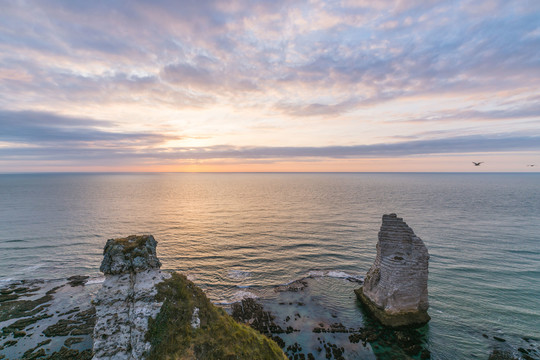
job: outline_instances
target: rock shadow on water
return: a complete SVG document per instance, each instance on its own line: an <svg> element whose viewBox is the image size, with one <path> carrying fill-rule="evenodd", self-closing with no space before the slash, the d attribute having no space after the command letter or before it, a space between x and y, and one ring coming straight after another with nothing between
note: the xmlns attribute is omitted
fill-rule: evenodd
<svg viewBox="0 0 540 360"><path fill-rule="evenodd" d="M357 299L357 305L363 312L364 325L358 332L350 337L351 341L358 341L364 344L369 343L377 359L383 360L398 359L431 359L431 353L428 347L429 331L429 324L419 327L413 327L391 328L383 326L379 321L372 316L369 309L367 309L365 304Z"/></svg>

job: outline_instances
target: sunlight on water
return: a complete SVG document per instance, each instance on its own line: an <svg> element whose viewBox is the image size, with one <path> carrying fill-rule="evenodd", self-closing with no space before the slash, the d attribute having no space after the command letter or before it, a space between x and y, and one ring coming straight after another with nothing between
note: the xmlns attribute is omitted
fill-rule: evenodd
<svg viewBox="0 0 540 360"><path fill-rule="evenodd" d="M192 174L0 175L0 283L23 278L61 278L76 274L92 274L97 278L105 239L135 234L151 233L159 240L158 253L165 269L182 271L207 292L213 301L226 304L247 296L258 296L270 287L287 283L316 271L323 274L363 276L372 264L382 214L394 212L401 216L425 242L431 254L429 284L430 308L429 343L434 358L450 359L458 347L464 359L471 356L485 357L491 345L482 335L502 334L517 348L526 336L540 341L540 307L537 302L540 282L540 176L536 174Z"/></svg>

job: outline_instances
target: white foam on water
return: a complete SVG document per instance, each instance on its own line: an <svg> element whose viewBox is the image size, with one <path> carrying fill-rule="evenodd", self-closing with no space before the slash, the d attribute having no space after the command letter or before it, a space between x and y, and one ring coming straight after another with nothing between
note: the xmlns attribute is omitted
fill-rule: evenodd
<svg viewBox="0 0 540 360"><path fill-rule="evenodd" d="M195 274L189 274L186 276L188 280L193 282L194 281L197 279L197 275Z"/></svg>
<svg viewBox="0 0 540 360"><path fill-rule="evenodd" d="M36 264L22 269L21 271L24 275L25 274L28 272L30 272L38 269L44 266L44 264Z"/></svg>
<svg viewBox="0 0 540 360"><path fill-rule="evenodd" d="M232 269L233 270L229 270L228 275L229 278L236 280L242 280L247 278L251 276L251 273L247 271Z"/></svg>
<svg viewBox="0 0 540 360"><path fill-rule="evenodd" d="M240 302L244 299L250 298L255 299L259 298L258 297L258 296L251 292L242 290L239 290L232 295L231 298L223 301L215 302L216 305L230 305L234 303Z"/></svg>
<svg viewBox="0 0 540 360"><path fill-rule="evenodd" d="M89 279L86 283L87 285L94 284L99 284L104 282L105 281L105 277L99 277L97 278Z"/></svg>
<svg viewBox="0 0 540 360"><path fill-rule="evenodd" d="M321 277L325 276L325 272L324 271L320 271L312 270L314 271L309 271L307 276L313 278L317 277Z"/></svg>
<svg viewBox="0 0 540 360"><path fill-rule="evenodd" d="M0 279L0 288L6 286L10 285L14 280L10 278L5 278L7 279Z"/></svg>
<svg viewBox="0 0 540 360"><path fill-rule="evenodd" d="M362 276L350 274L346 272L339 270L335 270L323 271L313 270L308 273L307 277L311 278L326 277L344 279L346 279L358 281L363 281L364 277Z"/></svg>
<svg viewBox="0 0 540 360"><path fill-rule="evenodd" d="M353 276L345 272L341 271L329 271L327 274L328 277L339 278L348 278Z"/></svg>

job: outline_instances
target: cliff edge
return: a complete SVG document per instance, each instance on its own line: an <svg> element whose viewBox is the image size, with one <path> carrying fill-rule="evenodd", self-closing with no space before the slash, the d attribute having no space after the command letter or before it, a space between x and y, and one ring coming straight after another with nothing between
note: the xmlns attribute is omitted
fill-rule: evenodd
<svg viewBox="0 0 540 360"><path fill-rule="evenodd" d="M367 274L363 286L355 291L358 298L366 307L383 325L396 328L403 327L417 327L426 324L430 319L427 311L429 306L428 299L428 266L429 256L427 248L423 242L404 221L395 214L391 214L382 216L382 224L378 236L376 259Z"/></svg>
<svg viewBox="0 0 540 360"><path fill-rule="evenodd" d="M157 241L151 235L133 236L108 240L104 249L104 258L100 268L106 278L94 301L97 318L94 330L94 360L183 359L286 359L285 355L275 342L247 326L236 322L220 308L215 307L201 290L181 274L172 274L158 270L161 264L156 254Z"/></svg>

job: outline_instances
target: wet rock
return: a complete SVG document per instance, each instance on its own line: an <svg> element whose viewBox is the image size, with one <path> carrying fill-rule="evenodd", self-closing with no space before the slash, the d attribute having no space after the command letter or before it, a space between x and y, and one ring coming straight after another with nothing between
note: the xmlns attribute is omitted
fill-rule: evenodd
<svg viewBox="0 0 540 360"><path fill-rule="evenodd" d="M59 351L53 353L53 354L46 358L46 360L65 360L69 359L74 360L91 360L93 355L91 350L80 351L73 349L69 349L63 346Z"/></svg>
<svg viewBox="0 0 540 360"><path fill-rule="evenodd" d="M84 338L80 337L71 337L67 339L66 339L64 343L65 346L69 348L72 345L84 341Z"/></svg>
<svg viewBox="0 0 540 360"><path fill-rule="evenodd" d="M16 331L13 333L13 337L16 338L22 337L26 336L26 332L22 331Z"/></svg>
<svg viewBox="0 0 540 360"><path fill-rule="evenodd" d="M51 294L46 294L46 295L35 300L17 300L7 301L0 304L0 322L10 319L25 317L30 317L35 315L39 313L45 309L50 305L50 301L53 299Z"/></svg>
<svg viewBox="0 0 540 360"><path fill-rule="evenodd" d="M362 339L362 337L360 333L354 333L356 334L351 334L349 337L349 341L352 343L359 343Z"/></svg>
<svg viewBox="0 0 540 360"><path fill-rule="evenodd" d="M1 294L0 297L0 303L5 301L9 301L17 299L19 296L19 295L11 293L7 294Z"/></svg>
<svg viewBox="0 0 540 360"><path fill-rule="evenodd" d="M284 330L274 322L275 318L270 312L264 310L262 305L252 298L247 298L238 303L233 304L231 309L232 311L231 316L237 321L243 323L247 323L249 326L265 335L270 336L273 334L290 333L295 332L291 326Z"/></svg>
<svg viewBox="0 0 540 360"><path fill-rule="evenodd" d="M2 328L2 333L6 334L11 333L22 330L26 328L30 325L34 324L44 319L52 317L54 315L47 314L43 314L41 315L22 319L18 320L6 327Z"/></svg>
<svg viewBox="0 0 540 360"><path fill-rule="evenodd" d="M512 353L509 351L504 350L494 349L490 355L488 359L489 360L518 360L518 358L514 357Z"/></svg>
<svg viewBox="0 0 540 360"><path fill-rule="evenodd" d="M271 336L272 340L273 340L277 343L280 348L284 348L286 344L282 338L278 336Z"/></svg>
<svg viewBox="0 0 540 360"><path fill-rule="evenodd" d="M28 349L23 355L22 359L25 360L31 360L45 357L46 355L46 353L44 349L40 349L36 352L34 352L34 349Z"/></svg>
<svg viewBox="0 0 540 360"><path fill-rule="evenodd" d="M363 287L355 290L356 295L368 311L384 325L392 328L422 326L430 320L427 310L429 306L428 301L428 265L429 255L426 247L422 241L405 222L395 214L384 215L378 237L376 260L366 275Z"/></svg>
<svg viewBox="0 0 540 360"><path fill-rule="evenodd" d="M76 275L74 276L72 276L67 279L70 286L73 287L80 286L84 285L89 277L90 276Z"/></svg>
<svg viewBox="0 0 540 360"><path fill-rule="evenodd" d="M423 349L421 352L420 359L422 360L426 360L431 359L431 354L429 350L427 349Z"/></svg>
<svg viewBox="0 0 540 360"><path fill-rule="evenodd" d="M45 340L39 343L38 344L36 347L37 348L42 346L45 345L49 344L52 340L50 339L46 339L48 340Z"/></svg>
<svg viewBox="0 0 540 360"><path fill-rule="evenodd" d="M276 292L296 292L303 291L308 285L308 284L305 280L301 279L293 282L287 285L283 285L275 287L274 290Z"/></svg>
<svg viewBox="0 0 540 360"><path fill-rule="evenodd" d="M57 323L50 326L46 328L43 332L44 335L48 337L64 336L68 336L76 325L79 324L74 320L60 319Z"/></svg>

